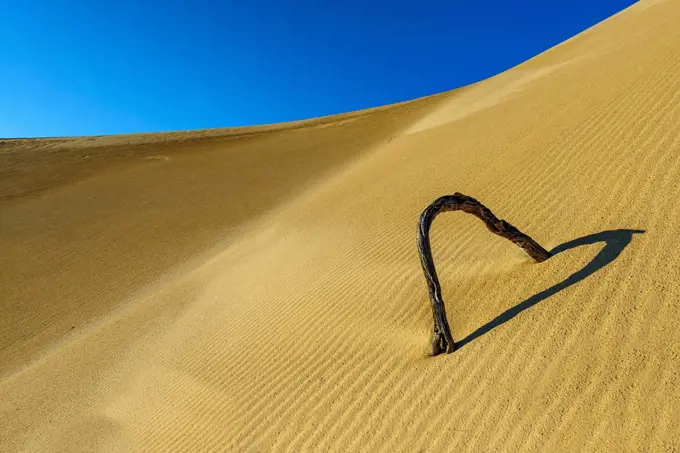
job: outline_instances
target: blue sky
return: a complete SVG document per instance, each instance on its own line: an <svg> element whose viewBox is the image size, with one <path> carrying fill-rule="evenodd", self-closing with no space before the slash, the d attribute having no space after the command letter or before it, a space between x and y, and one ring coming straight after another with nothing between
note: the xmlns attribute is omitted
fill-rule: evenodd
<svg viewBox="0 0 680 453"><path fill-rule="evenodd" d="M445 91L492 76L543 51L634 3L630 0L545 0L427 1L345 0L341 2L318 0L162 1L64 1L6 0L0 3L0 137L66 136L176 130L260 124L308 118L396 102Z"/></svg>

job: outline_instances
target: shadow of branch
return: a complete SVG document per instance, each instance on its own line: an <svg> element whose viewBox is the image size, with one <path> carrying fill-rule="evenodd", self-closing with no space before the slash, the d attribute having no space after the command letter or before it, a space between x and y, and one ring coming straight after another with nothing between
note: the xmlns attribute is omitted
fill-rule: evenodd
<svg viewBox="0 0 680 453"><path fill-rule="evenodd" d="M562 290L583 280L616 259L632 240L634 234L640 234L646 231L640 230L619 229L621 230L610 230L586 236L562 244L549 251L553 256L570 249L600 242L604 242L605 246L587 265L561 282L543 291L534 295L506 311L468 335L455 345L459 349L495 328L512 319L522 312Z"/></svg>

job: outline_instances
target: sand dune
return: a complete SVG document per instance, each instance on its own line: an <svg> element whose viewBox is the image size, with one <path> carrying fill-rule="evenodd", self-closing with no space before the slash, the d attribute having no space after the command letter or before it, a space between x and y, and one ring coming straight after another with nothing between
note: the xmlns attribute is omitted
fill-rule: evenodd
<svg viewBox="0 0 680 453"><path fill-rule="evenodd" d="M309 121L251 128L67 139L2 140L0 151L0 451L197 451L276 452L680 451L680 415L680 254L680 2L668 0L642 2L514 69L463 89L406 103ZM458 191L472 195L556 254L537 265L512 244L489 233L477 219L460 213L441 215L432 228L432 244L454 337L464 346L454 354L428 357L432 314L415 244L418 214L436 197Z"/></svg>

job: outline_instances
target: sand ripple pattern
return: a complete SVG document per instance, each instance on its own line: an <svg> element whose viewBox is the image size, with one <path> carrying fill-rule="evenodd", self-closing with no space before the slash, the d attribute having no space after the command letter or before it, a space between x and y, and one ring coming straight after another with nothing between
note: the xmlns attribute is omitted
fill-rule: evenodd
<svg viewBox="0 0 680 453"><path fill-rule="evenodd" d="M10 452L169 452L411 452L680 451L680 254L680 2L668 0L640 3L499 77L522 81L506 91L494 79L448 93L403 104L302 123L245 131L218 131L93 140L6 141L0 144L0 303L0 450ZM430 307L415 245L415 227L420 211L439 195L458 191L474 195L556 254L540 265L481 228L476 218L452 213L440 216L430 233L453 333L468 342L454 354L429 358Z"/></svg>

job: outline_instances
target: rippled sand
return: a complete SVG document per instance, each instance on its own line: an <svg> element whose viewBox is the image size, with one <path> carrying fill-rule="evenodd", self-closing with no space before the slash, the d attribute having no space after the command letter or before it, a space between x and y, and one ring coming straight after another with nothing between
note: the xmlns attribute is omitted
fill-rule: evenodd
<svg viewBox="0 0 680 453"><path fill-rule="evenodd" d="M642 1L576 37L503 74L462 89L401 104L303 122L250 128L71 139L4 140L0 142L0 450L8 452L215 451L248 452L489 452L680 451L680 25L680 1ZM428 357L432 317L415 243L418 214L436 197L458 191L473 196L556 254L549 261L536 265L510 242L490 234L475 217L459 213L442 214L433 225L432 244L454 337L465 346L451 355Z"/></svg>

